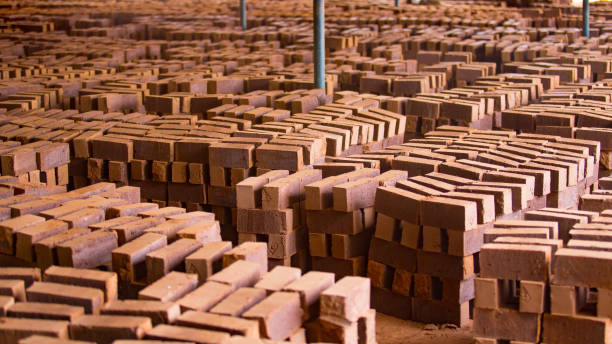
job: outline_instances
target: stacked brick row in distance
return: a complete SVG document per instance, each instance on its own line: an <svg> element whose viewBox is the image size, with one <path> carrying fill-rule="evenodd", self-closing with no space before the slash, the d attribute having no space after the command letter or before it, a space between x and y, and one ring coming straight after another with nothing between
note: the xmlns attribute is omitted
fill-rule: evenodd
<svg viewBox="0 0 612 344"><path fill-rule="evenodd" d="M478 343L608 343L611 323L612 161L612 6L604 3L591 4L591 38L581 37L582 13L562 0L552 0L529 7L510 7L501 2L450 2L394 7L391 1L327 1L325 89L314 88L312 1L248 0L248 30L240 27L237 2L225 1L0 1L0 317L0 343L103 343L132 344L163 341L201 343L376 343L376 312L425 323L450 324L470 328Z"/></svg>

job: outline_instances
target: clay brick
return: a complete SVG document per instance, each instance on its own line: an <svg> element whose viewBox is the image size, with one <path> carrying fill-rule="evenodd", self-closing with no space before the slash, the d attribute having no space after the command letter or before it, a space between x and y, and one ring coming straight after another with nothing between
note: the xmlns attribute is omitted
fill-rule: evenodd
<svg viewBox="0 0 612 344"><path fill-rule="evenodd" d="M91 208L85 208L69 214L67 214L57 219L68 223L71 228L85 228L92 224L99 223L105 219L105 212L103 209Z"/></svg>
<svg viewBox="0 0 612 344"><path fill-rule="evenodd" d="M115 300L105 304L103 308L99 311L104 315L115 315L138 316L146 317L150 318L153 325L174 323L177 318L180 314L180 308L178 304L170 302L166 302L147 300Z"/></svg>
<svg viewBox="0 0 612 344"><path fill-rule="evenodd" d="M261 207L262 196L261 193L263 187L274 180L288 176L289 172L286 170L275 170L256 177L250 177L240 182L236 185L237 199L237 208L249 209Z"/></svg>
<svg viewBox="0 0 612 344"><path fill-rule="evenodd" d="M238 335L251 338L259 338L259 326L256 321L243 319L236 317L226 316L201 312L189 311L180 316L177 320L177 325L209 330L225 332L234 335Z"/></svg>
<svg viewBox="0 0 612 344"><path fill-rule="evenodd" d="M65 340L68 339L68 322L63 321L36 319L4 318L2 323L0 325L0 338L2 338L5 343L16 343L22 339L26 338L32 335L42 335L61 339Z"/></svg>
<svg viewBox="0 0 612 344"><path fill-rule="evenodd" d="M0 231L2 239L0 242L0 253L11 255L15 254L16 233L21 231L26 228L30 226L39 224L44 222L46 220L41 217L30 214L14 218L0 222Z"/></svg>
<svg viewBox="0 0 612 344"><path fill-rule="evenodd" d="M283 290L299 293L301 306L304 313L305 318L309 318L318 314L320 296L323 291L334 284L335 277L333 273L320 272L316 271L310 271L295 281L284 287Z"/></svg>
<svg viewBox="0 0 612 344"><path fill-rule="evenodd" d="M610 318L599 318L587 316L568 316L545 314L543 320L542 331L542 340L548 343L560 342L567 343L587 343L601 344L605 343L607 337L610 330Z"/></svg>
<svg viewBox="0 0 612 344"><path fill-rule="evenodd" d="M168 341L193 342L203 344L221 344L226 343L230 336L228 333L193 328L189 327L160 324L151 330L147 332L146 337L148 338Z"/></svg>
<svg viewBox="0 0 612 344"><path fill-rule="evenodd" d="M88 234L91 233L91 229L87 228L74 228L51 236L41 240L34 244L34 249L37 262L37 265L43 269L55 264L58 260L57 253L57 245Z"/></svg>
<svg viewBox="0 0 612 344"><path fill-rule="evenodd" d="M111 261L111 253L117 246L117 236L115 232L104 230L100 230L63 242L57 245L57 251L58 261L60 265L78 268L93 268L107 263Z"/></svg>
<svg viewBox="0 0 612 344"><path fill-rule="evenodd" d="M218 221L207 221L209 222L202 221L186 227L180 230L176 233L179 238L184 238L193 239L198 241L203 244L221 241L221 237L220 226Z"/></svg>
<svg viewBox="0 0 612 344"><path fill-rule="evenodd" d="M301 270L297 268L288 267L282 266L277 266L269 272L262 276L261 280L255 284L254 288L263 289L267 291L268 295L276 291L280 291L287 285L293 282L301 277Z"/></svg>
<svg viewBox="0 0 612 344"><path fill-rule="evenodd" d="M193 253L185 258L185 268L187 273L197 273L199 281L206 281L210 276L222 269L222 258L224 254L232 248L231 242L225 241L219 241L205 244Z"/></svg>
<svg viewBox="0 0 612 344"><path fill-rule="evenodd" d="M498 244L486 244L482 246L480 254L481 277L515 280L542 281L547 282L550 275L551 266L551 248L546 246L528 245ZM509 260L516 263L508 266Z"/></svg>
<svg viewBox="0 0 612 344"><path fill-rule="evenodd" d="M29 262L33 262L35 258L34 253L34 244L39 241L68 230L68 224L62 221L56 220L50 220L25 228L16 234L16 257Z"/></svg>
<svg viewBox="0 0 612 344"><path fill-rule="evenodd" d="M104 304L104 294L100 289L55 283L47 282L36 282L26 289L26 295L29 302L34 302L57 303L84 307L86 314L99 314L99 308Z"/></svg>
<svg viewBox="0 0 612 344"><path fill-rule="evenodd" d="M197 287L197 275L193 274L189 274L172 271L163 277L159 279L140 291L138 294L138 298L142 300L156 300L166 302L176 301L186 295Z"/></svg>
<svg viewBox="0 0 612 344"><path fill-rule="evenodd" d="M428 198L421 201L421 222L425 225L448 229L461 230L470 230L475 228L477 224L477 209L475 202L459 200L454 200L443 198ZM439 214L447 214L450 216L439 216Z"/></svg>
<svg viewBox="0 0 612 344"><path fill-rule="evenodd" d="M154 210L159 208L158 204L150 203L137 203L133 204L129 204L115 207L108 208L106 212L106 217L110 219L118 217L127 216L135 216L142 212L150 210Z"/></svg>
<svg viewBox="0 0 612 344"><path fill-rule="evenodd" d="M83 315L84 315L84 308L79 306L74 306L62 304L35 302L17 302L8 309L7 315L16 318L31 318L55 320L71 321Z"/></svg>
<svg viewBox="0 0 612 344"><path fill-rule="evenodd" d="M612 252L608 252L562 248L556 252L554 270L554 283L564 285L584 286L608 289L612 289L612 283L605 276L612 266Z"/></svg>
<svg viewBox="0 0 612 344"><path fill-rule="evenodd" d="M84 315L71 322L69 327L70 331L70 337L78 340L95 341L99 343L111 343L117 339L139 339L143 338L146 332L152 328L151 320L147 317L133 316L103 315Z"/></svg>
<svg viewBox="0 0 612 344"><path fill-rule="evenodd" d="M393 187L379 187L376 194L375 209L377 211L393 218L404 220L413 223L421 223L419 218L421 203L425 198L424 196L420 195Z"/></svg>
<svg viewBox="0 0 612 344"><path fill-rule="evenodd" d="M113 272L109 272L93 270L69 268L65 267L53 266L44 271L44 281L49 282L60 283L86 287L98 288L104 292L106 302L117 299L118 295L118 285L117 274Z"/></svg>
<svg viewBox="0 0 612 344"><path fill-rule="evenodd" d="M150 283L161 278L172 270L184 263L184 259L202 246L202 243L193 239L179 239L171 244L146 254L147 278Z"/></svg>
<svg viewBox="0 0 612 344"><path fill-rule="evenodd" d="M332 286L321 293L321 314L325 315L338 317L353 322L358 320L362 314L366 312L369 308L370 302L370 282L368 278L348 276L342 279Z"/></svg>
<svg viewBox="0 0 612 344"><path fill-rule="evenodd" d="M276 292L253 307L243 314L243 318L258 320L261 334L266 338L277 340L282 340L288 337L296 330L301 327L302 317L302 312L300 308L300 298L297 293L283 292Z"/></svg>
<svg viewBox="0 0 612 344"><path fill-rule="evenodd" d="M476 308L474 318L474 333L478 336L493 338L503 338L509 340L528 342L538 342L541 332L541 318L539 314L525 313L509 309L484 309Z"/></svg>
<svg viewBox="0 0 612 344"><path fill-rule="evenodd" d="M305 170L303 171L299 171L286 177L275 180L265 185L262 190L262 209L267 210L280 210L290 208L292 204L299 202L305 199L305 186L321 179L322 175L320 170Z"/></svg>
<svg viewBox="0 0 612 344"><path fill-rule="evenodd" d="M239 288L216 305L209 310L210 313L237 317L242 316L243 313L266 298L266 293L264 290L255 288Z"/></svg>
<svg viewBox="0 0 612 344"><path fill-rule="evenodd" d="M124 245L144 234L146 229L154 227L161 224L165 222L163 218L158 218L152 217L143 219L139 217L127 216L129 218L137 218L138 220L133 221L123 224L115 226L111 229L117 233L119 245L123 246ZM116 219L126 218L124 217L117 217ZM152 234L158 234L157 232Z"/></svg>
<svg viewBox="0 0 612 344"><path fill-rule="evenodd" d="M208 281L211 281L226 284L231 286L233 290L243 287L248 287L252 286L260 279L261 273L261 267L259 264L243 260L238 260L224 269L208 278Z"/></svg>
<svg viewBox="0 0 612 344"><path fill-rule="evenodd" d="M181 311L192 310L206 312L233 292L232 286L225 284L214 282L206 282L177 301L180 306Z"/></svg>
<svg viewBox="0 0 612 344"><path fill-rule="evenodd" d="M22 302L26 302L25 285L25 281L16 279L15 280L7 279L0 279L0 295L7 296L11 297L18 301Z"/></svg>

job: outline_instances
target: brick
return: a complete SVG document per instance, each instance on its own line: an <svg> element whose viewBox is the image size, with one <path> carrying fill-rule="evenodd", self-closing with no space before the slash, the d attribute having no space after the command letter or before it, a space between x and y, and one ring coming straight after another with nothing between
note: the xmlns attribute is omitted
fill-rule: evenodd
<svg viewBox="0 0 612 344"><path fill-rule="evenodd" d="M145 261L147 253L154 251L167 245L167 238L163 235L152 233L147 233L117 248L112 251L112 264L113 270L117 273L120 280L125 281L134 282L142 279L146 277L146 268Z"/></svg>
<svg viewBox="0 0 612 344"><path fill-rule="evenodd" d="M560 342L567 343L605 343L609 336L610 326L610 318L600 318L585 316L568 316L545 314L543 320L543 326L542 340L548 343Z"/></svg>
<svg viewBox="0 0 612 344"><path fill-rule="evenodd" d="M25 286L25 281L16 279L15 280L7 279L0 279L0 295L7 296L11 297L18 301L24 302L26 301Z"/></svg>
<svg viewBox="0 0 612 344"><path fill-rule="evenodd" d="M542 281L548 281L550 274L551 266L551 248L543 246L531 245L495 244L486 244L482 246L480 254L481 277L515 280ZM517 263L510 265L506 263L510 261Z"/></svg>
<svg viewBox="0 0 612 344"><path fill-rule="evenodd" d="M260 281L256 283L254 287L260 289L264 289L269 294L273 293L273 292L282 290L285 286L293 282L301 277L301 270L297 268L288 267L282 266L277 266L269 272L263 275Z"/></svg>
<svg viewBox="0 0 612 344"><path fill-rule="evenodd" d="M199 281L206 281L210 276L222 269L222 258L224 254L232 248L231 242L225 241L219 241L205 244L199 249L185 258L185 268L187 273L197 273Z"/></svg>
<svg viewBox="0 0 612 344"><path fill-rule="evenodd" d="M37 242L44 239L68 230L68 224L62 221L56 220L50 220L25 228L16 234L16 257L25 261L33 262L35 258L33 245Z"/></svg>
<svg viewBox="0 0 612 344"><path fill-rule="evenodd" d="M322 175L320 170L303 170L295 173L283 178L277 179L265 185L262 190L262 209L267 210L278 210L290 208L292 204L296 203L305 199L305 186L321 179Z"/></svg>
<svg viewBox="0 0 612 344"><path fill-rule="evenodd" d="M68 223L71 228L85 228L92 224L99 223L105 219L105 212L103 209L89 208L85 208L69 214L67 214L57 219Z"/></svg>
<svg viewBox="0 0 612 344"><path fill-rule="evenodd" d="M201 312L189 311L180 316L177 320L176 324L180 326L184 326L208 330L219 331L228 333L232 335L238 335L251 338L259 338L259 326L256 321L243 319L236 317L226 316Z"/></svg>
<svg viewBox="0 0 612 344"><path fill-rule="evenodd" d="M338 317L328 316L321 316L319 320L321 328L321 336L323 340L332 342L345 344L358 342L358 322L350 322Z"/></svg>
<svg viewBox="0 0 612 344"><path fill-rule="evenodd" d="M593 287L597 288L612 289L612 283L603 276L612 268L612 253L608 252L562 248L557 251L555 256L554 275L554 283L564 285L569 285Z"/></svg>
<svg viewBox="0 0 612 344"><path fill-rule="evenodd" d="M36 282L26 289L26 295L29 302L34 302L57 303L84 307L86 314L98 314L100 308L104 302L104 294L100 289L62 284L49 282Z"/></svg>
<svg viewBox="0 0 612 344"><path fill-rule="evenodd" d="M261 273L261 268L259 264L243 260L238 260L224 269L208 278L208 281L211 281L226 284L231 286L233 290L243 287L248 287L252 286L260 279Z"/></svg>
<svg viewBox="0 0 612 344"><path fill-rule="evenodd" d="M237 317L242 316L243 313L266 298L266 293L264 290L255 288L248 288L240 288L230 294L216 305L209 310L210 313Z"/></svg>
<svg viewBox="0 0 612 344"><path fill-rule="evenodd" d="M271 210L251 209L237 209L237 226L238 232L246 233L277 234L292 232L294 228L294 209Z"/></svg>
<svg viewBox="0 0 612 344"><path fill-rule="evenodd" d="M147 278L150 283L161 278L172 270L183 264L186 257L201 247L202 243L193 239L179 239L171 244L146 254Z"/></svg>
<svg viewBox="0 0 612 344"><path fill-rule="evenodd" d="M11 255L15 255L15 249L16 233L30 226L42 223L46 220L41 217L30 214L14 218L0 222L0 232L2 240L0 242L0 253Z"/></svg>
<svg viewBox="0 0 612 344"><path fill-rule="evenodd" d="M125 216L135 216L142 212L150 210L154 210L159 208L159 206L153 203L136 203L134 204L130 204L119 206L109 208L106 212L106 217L111 219L113 218Z"/></svg>
<svg viewBox="0 0 612 344"><path fill-rule="evenodd" d="M111 253L117 246L117 236L114 232L106 230L100 230L63 242L57 245L57 251L58 261L60 265L78 268L93 268L107 263L111 261Z"/></svg>
<svg viewBox="0 0 612 344"><path fill-rule="evenodd" d="M140 291L138 294L138 298L142 300L156 300L164 302L169 302L178 300L197 287L197 275L193 274L189 274L172 271L163 277L159 279Z"/></svg>
<svg viewBox="0 0 612 344"><path fill-rule="evenodd" d="M477 208L475 202L442 198L428 198L421 201L421 220L422 224L441 228L459 230L470 230L475 228L477 224ZM448 214L448 216L439 216L439 214Z"/></svg>
<svg viewBox="0 0 612 344"><path fill-rule="evenodd" d="M300 296L300 302L306 319L312 317L318 314L320 296L323 291L334 284L335 277L333 273L320 272L316 271L312 271L305 274L300 278L284 287L283 290L293 292L297 292Z"/></svg>
<svg viewBox="0 0 612 344"><path fill-rule="evenodd" d="M86 287L91 287L99 289L103 291L105 296L105 301L117 299L118 295L118 284L117 275L113 272L109 272L93 270L69 268L65 267L53 266L44 271L44 281L49 282L60 283Z"/></svg>
<svg viewBox="0 0 612 344"><path fill-rule="evenodd" d="M133 316L101 315L84 315L71 322L69 327L70 331L70 337L78 340L95 341L99 343L111 343L117 339L139 339L143 338L146 332L152 328L151 320L147 317Z"/></svg>
<svg viewBox="0 0 612 344"><path fill-rule="evenodd" d="M413 223L420 223L419 221L421 203L425 198L424 196L420 195L393 187L378 187L376 195L375 210L379 212L394 218L404 220Z"/></svg>
<svg viewBox="0 0 612 344"><path fill-rule="evenodd" d="M152 300L114 300L104 305L100 312L104 315L118 315L135 316L148 317L151 321L153 325L174 323L180 314L180 308L177 303L156 301Z"/></svg>
<svg viewBox="0 0 612 344"><path fill-rule="evenodd" d="M177 301L182 311L192 310L206 312L233 292L232 286L225 284L214 282L210 282L206 282Z"/></svg>
<svg viewBox="0 0 612 344"><path fill-rule="evenodd" d="M239 260L246 260L258 264L260 268L260 275L263 276L268 270L268 251L266 243L246 242L231 249L223 254L223 266L227 267Z"/></svg>
<svg viewBox="0 0 612 344"><path fill-rule="evenodd" d="M249 209L261 207L261 191L264 186L270 182L274 181L274 180L288 176L289 172L286 170L275 170L256 177L250 177L236 184L237 200L237 208Z"/></svg>
<svg viewBox="0 0 612 344"><path fill-rule="evenodd" d="M139 217L128 216L126 217L133 218L137 218L138 220L133 221L110 228L117 233L119 245L123 246L124 245L144 234L150 234L145 232L145 230L156 226L161 224L166 221L162 218L158 218L152 217L143 219ZM116 219L126 218L124 217L117 217ZM154 234L159 234L157 233L151 233Z"/></svg>
<svg viewBox="0 0 612 344"><path fill-rule="evenodd" d="M94 342L90 342L71 340L59 339L51 337L39 335L33 335L19 341L19 344L91 344Z"/></svg>
<svg viewBox="0 0 612 344"><path fill-rule="evenodd" d="M255 153L254 146L247 144L217 143L209 146L209 154L210 164L227 168L248 168L252 167L254 163Z"/></svg>
<svg viewBox="0 0 612 344"><path fill-rule="evenodd" d="M16 318L30 318L54 320L72 321L80 316L84 315L84 308L79 306L74 306L62 304L35 302L17 302L8 309L7 315Z"/></svg>
<svg viewBox="0 0 612 344"><path fill-rule="evenodd" d="M539 314L527 313L522 313L515 310L507 309L499 309L493 310L476 308L474 318L474 333L478 336L493 338L503 338L509 340L528 342L538 342L541 332L541 318Z"/></svg>
<svg viewBox="0 0 612 344"><path fill-rule="evenodd" d="M37 265L43 269L48 267L57 263L58 259L57 254L57 245L88 234L91 233L91 229L87 228L74 228L51 236L41 240L34 244L34 249L37 262Z"/></svg>
<svg viewBox="0 0 612 344"><path fill-rule="evenodd" d="M342 279L332 286L321 293L321 314L325 315L338 317L353 322L358 320L362 314L366 312L369 308L370 302L370 282L367 278L348 276Z"/></svg>
<svg viewBox="0 0 612 344"><path fill-rule="evenodd" d="M177 236L180 238L184 238L193 239L198 241L203 244L221 241L221 235L219 223L218 221L210 221L206 222L198 222L190 226L184 228L177 231Z"/></svg>
<svg viewBox="0 0 612 344"><path fill-rule="evenodd" d="M243 314L243 318L258 320L261 334L266 338L277 340L282 340L286 338L296 330L301 327L302 317L302 312L300 308L300 298L297 293L283 292L276 292L271 295L253 307Z"/></svg>
<svg viewBox="0 0 612 344"><path fill-rule="evenodd" d="M36 319L4 318L3 322L0 325L0 338L2 338L5 343L16 343L20 340L28 337L32 335L42 335L66 340L68 337L68 322L63 321Z"/></svg>
<svg viewBox="0 0 612 344"><path fill-rule="evenodd" d="M189 327L160 324L151 330L147 332L147 338L169 341L192 342L204 344L220 344L225 343L231 336L227 333L193 328Z"/></svg>

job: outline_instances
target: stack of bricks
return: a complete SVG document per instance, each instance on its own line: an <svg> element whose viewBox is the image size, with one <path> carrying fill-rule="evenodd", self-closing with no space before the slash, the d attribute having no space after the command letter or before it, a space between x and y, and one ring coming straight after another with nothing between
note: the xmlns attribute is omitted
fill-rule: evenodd
<svg viewBox="0 0 612 344"><path fill-rule="evenodd" d="M476 295L474 317L474 331L478 343L495 343L501 341L512 341L536 343L581 343L586 342L605 343L610 329L610 280L604 277L610 267L609 240L605 238L605 230L602 223L576 224L571 231L571 240L564 245L562 240L553 238L557 228L561 229L565 224L564 219L555 222L527 221L499 223L500 230L490 237L492 243L484 244L480 256L480 277L476 279ZM609 213L592 213L595 219L609 219ZM515 263L508 266L508 260Z"/></svg>
<svg viewBox="0 0 612 344"><path fill-rule="evenodd" d="M317 270L333 272L339 277L350 276L365 276L368 250L376 222L374 208L376 189L382 185L393 185L399 180L405 180L407 175L404 171L391 171L381 174L379 170L374 168L358 168L354 171L343 173L334 173L345 169L346 165L332 163L325 166L323 170L325 178L305 186L306 194L305 204L310 250L313 268Z"/></svg>
<svg viewBox="0 0 612 344"><path fill-rule="evenodd" d="M347 277L335 283L334 274L312 271L303 275L299 269L279 266L267 272L266 246L241 245L233 249L226 245L210 243L201 248L203 264L209 268L223 264L225 268L208 270L204 275L179 272L171 272L138 292L137 296L118 299L118 294L125 294L125 286L119 283L118 273L93 270L52 266L42 273L38 268L0 268L0 314L5 317L0 327L0 336L6 343L52 342L52 338L85 342L110 343L122 340L151 340L184 341L203 343L237 343L264 340L281 342L285 340L296 343L316 342L343 343L376 343L375 319L376 313L370 306L370 281L362 277Z"/></svg>
<svg viewBox="0 0 612 344"><path fill-rule="evenodd" d="M3 176L16 176L19 182L33 185L38 184L49 186L61 186L66 187L68 183L69 164L70 160L69 147L67 143L49 141L35 138L45 134L48 130L39 130L35 127L20 127L6 123L3 127L0 148L1 171Z"/></svg>
<svg viewBox="0 0 612 344"><path fill-rule="evenodd" d="M290 174L288 170L276 170L264 173L255 177L248 178L236 185L237 206L237 220L238 242L242 243L247 241L264 242L268 244L268 259L271 267L280 265L289 266L296 266L306 270L310 265L309 258L307 233L305 217L306 185L321 180L322 174L320 169L307 169Z"/></svg>
<svg viewBox="0 0 612 344"><path fill-rule="evenodd" d="M377 191L375 206L377 213L376 231L370 249L368 272L373 284L373 303L382 311L406 318L430 322L451 322L461 325L469 320L470 302L473 298L474 278L478 272L478 253L484 241L503 230L489 228L495 219L507 221L523 219L551 221L563 218L576 218L585 223L595 214L587 211L555 209L561 205L565 207L577 205L579 194L584 194L596 181L598 143L570 139L561 144L550 141L538 141L530 135L516 135L512 132L491 132L471 130L462 134L459 128L449 126L430 133L423 140L412 140L402 146L391 146L385 150L400 153L392 162L393 169L408 170L409 180L397 182L394 187L380 187ZM568 227L563 223L558 225L558 237L567 240L572 223ZM527 151L536 143L550 146L549 153ZM574 149L582 153L573 156ZM456 214L447 217L439 214Z"/></svg>

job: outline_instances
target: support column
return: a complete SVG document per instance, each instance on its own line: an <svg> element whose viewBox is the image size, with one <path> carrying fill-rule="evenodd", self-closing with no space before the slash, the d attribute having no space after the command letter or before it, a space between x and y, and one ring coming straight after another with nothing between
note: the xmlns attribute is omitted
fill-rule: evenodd
<svg viewBox="0 0 612 344"><path fill-rule="evenodd" d="M246 5L246 0L240 0L240 17L242 29L245 30L247 29L247 24Z"/></svg>
<svg viewBox="0 0 612 344"><path fill-rule="evenodd" d="M313 0L314 37L314 45L315 87L318 88L325 89L325 25L324 0Z"/></svg>
<svg viewBox="0 0 612 344"><path fill-rule="evenodd" d="M395 0L395 5L396 7L400 7L400 0Z"/></svg>
<svg viewBox="0 0 612 344"><path fill-rule="evenodd" d="M589 28L590 21L589 18L589 0L583 0L583 36L587 37L588 38L590 37Z"/></svg>

